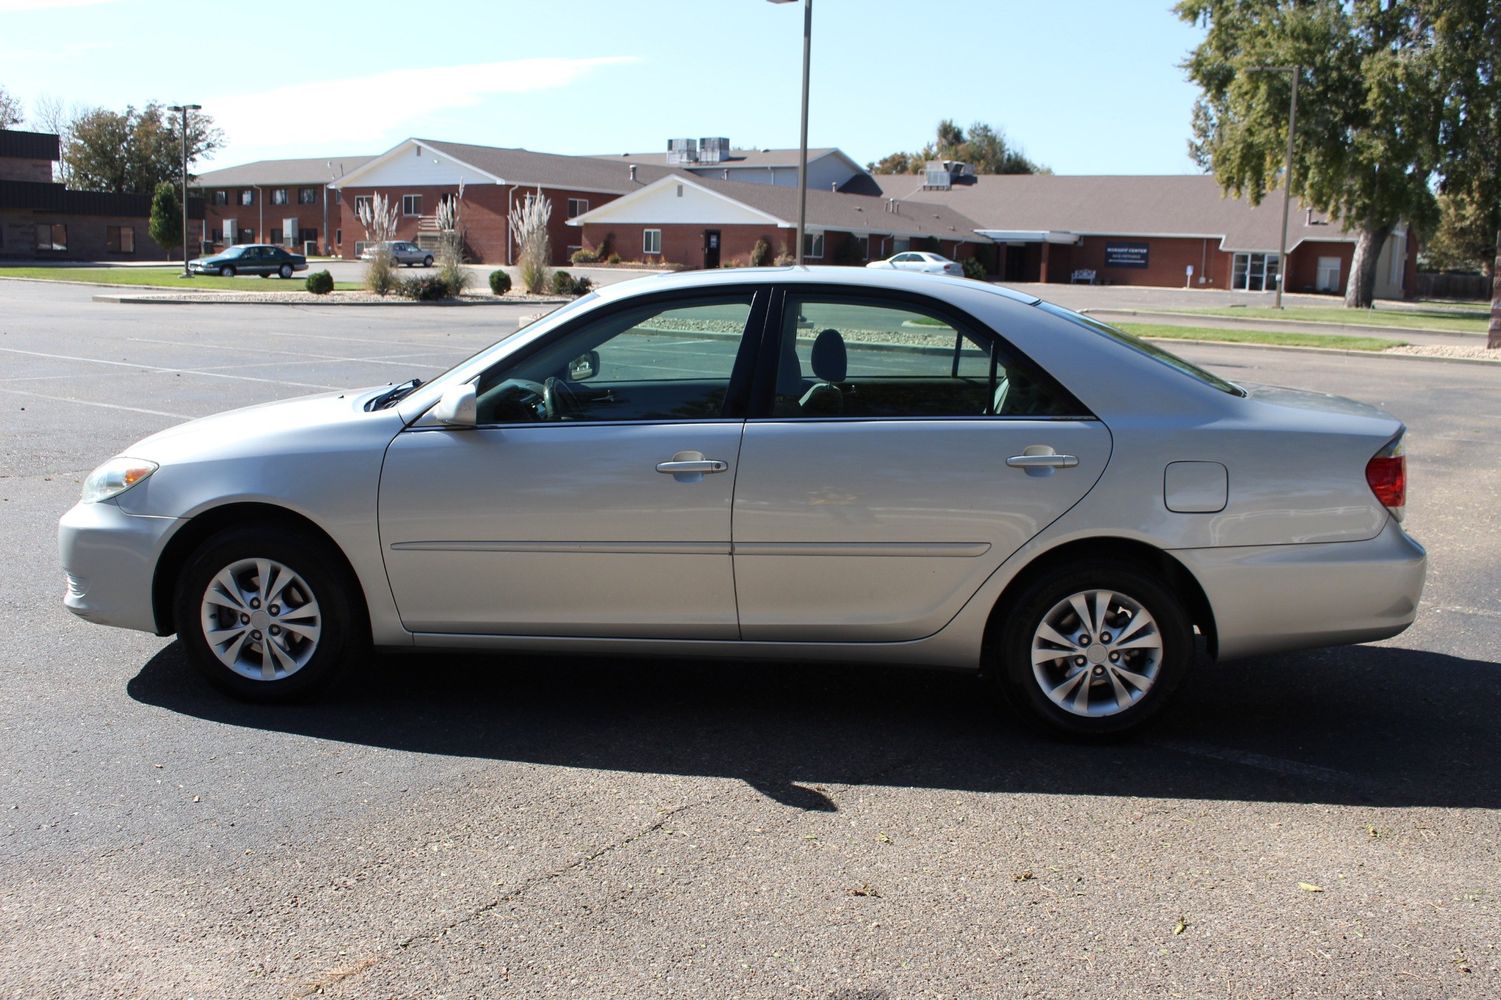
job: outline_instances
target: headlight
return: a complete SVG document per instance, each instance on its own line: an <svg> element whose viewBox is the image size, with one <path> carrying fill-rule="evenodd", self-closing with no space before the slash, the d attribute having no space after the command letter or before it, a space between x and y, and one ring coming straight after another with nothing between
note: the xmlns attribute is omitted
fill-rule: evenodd
<svg viewBox="0 0 1501 1000"><path fill-rule="evenodd" d="M125 457L115 457L97 468L85 480L82 491L82 502L88 503L97 502L117 496L147 478L160 467L155 462Z"/></svg>

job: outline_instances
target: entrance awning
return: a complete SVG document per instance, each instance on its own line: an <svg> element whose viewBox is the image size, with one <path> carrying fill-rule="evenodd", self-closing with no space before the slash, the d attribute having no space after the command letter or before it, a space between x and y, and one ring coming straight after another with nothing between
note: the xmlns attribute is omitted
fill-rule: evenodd
<svg viewBox="0 0 1501 1000"><path fill-rule="evenodd" d="M998 243L1044 243L1070 245L1078 243L1080 238L1076 233L1065 231L1031 230L976 230L977 234Z"/></svg>

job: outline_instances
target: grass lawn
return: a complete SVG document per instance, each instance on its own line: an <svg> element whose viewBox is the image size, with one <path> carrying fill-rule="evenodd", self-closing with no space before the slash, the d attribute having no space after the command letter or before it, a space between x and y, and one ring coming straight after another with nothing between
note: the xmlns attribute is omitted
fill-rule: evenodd
<svg viewBox="0 0 1501 1000"><path fill-rule="evenodd" d="M1481 334L1486 333L1488 318L1486 313L1463 307L1449 307L1433 305L1416 308L1395 308L1363 310L1316 306L1290 306L1280 311L1270 307L1214 308L1170 311L1188 314L1291 321L1298 321L1404 329Z"/></svg>
<svg viewBox="0 0 1501 1000"><path fill-rule="evenodd" d="M1382 351L1393 347L1404 346L1407 342L1395 339L1315 334L1272 332L1252 330L1209 328L1147 324L1113 324L1127 332L1139 337L1157 339L1182 339L1304 347L1314 347L1369 351Z"/></svg>
<svg viewBox="0 0 1501 1000"><path fill-rule="evenodd" d="M305 277L313 270L297 273L293 279L242 277L196 276L190 279L183 279L179 268L130 267L108 268L33 267L0 267L0 277L14 277L96 284L133 285L175 289L225 289L246 292L305 290ZM355 282L335 282L335 290L359 290L361 285Z"/></svg>

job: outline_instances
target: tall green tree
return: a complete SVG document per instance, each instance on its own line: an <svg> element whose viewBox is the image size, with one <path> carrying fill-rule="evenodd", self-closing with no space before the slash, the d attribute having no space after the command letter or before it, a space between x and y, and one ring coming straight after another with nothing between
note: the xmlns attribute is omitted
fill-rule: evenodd
<svg viewBox="0 0 1501 1000"><path fill-rule="evenodd" d="M927 162L940 159L955 160L969 164L977 174L1012 174L1049 173L1048 169L1027 158L1020 149L1009 145L1002 132L983 122L972 123L967 133L950 119L942 119L935 129L935 141L914 152L896 152L868 164L867 169L874 173L922 173Z"/></svg>
<svg viewBox="0 0 1501 1000"><path fill-rule="evenodd" d="M182 244L182 207L178 195L178 188L170 181L161 181L156 185L151 204L147 230L153 239L170 253Z"/></svg>
<svg viewBox="0 0 1501 1000"><path fill-rule="evenodd" d="M1431 22L1434 42L1434 66L1441 102L1439 137L1440 158L1439 169L1446 192L1457 201L1467 202L1475 212L1482 213L1495 230L1488 348L1501 350L1501 5L1495 0L1419 0Z"/></svg>
<svg viewBox="0 0 1501 1000"><path fill-rule="evenodd" d="M73 119L63 154L71 185L76 189L122 193L153 193L158 183L166 180L180 185L182 178L181 120L154 102L139 110L128 105L122 113L101 108L86 110ZM209 116L200 112L190 116L188 151L189 164L223 146L223 135Z"/></svg>
<svg viewBox="0 0 1501 1000"><path fill-rule="evenodd" d="M1179 0L1176 11L1184 21L1205 26L1207 35L1184 64L1189 78L1203 90L1193 115L1192 154L1212 170L1223 188L1256 203L1287 180L1280 176L1286 152L1291 73L1267 70L1271 67L1301 66L1291 192L1316 210L1336 216L1357 238L1344 304L1351 307L1371 307L1380 251L1394 228L1403 220L1424 232L1437 217L1431 183L1437 160L1438 98L1432 64L1432 31L1417 0Z"/></svg>

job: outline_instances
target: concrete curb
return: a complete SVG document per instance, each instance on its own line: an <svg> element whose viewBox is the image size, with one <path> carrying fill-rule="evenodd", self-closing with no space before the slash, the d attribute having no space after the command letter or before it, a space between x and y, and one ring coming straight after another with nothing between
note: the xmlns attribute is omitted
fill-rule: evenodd
<svg viewBox="0 0 1501 1000"><path fill-rule="evenodd" d="M1126 309L1105 307L1080 310L1083 314L1099 316L1125 316L1196 321L1199 325L1214 326L1218 320L1235 325L1251 326L1273 324L1282 327L1305 327L1308 333L1327 333L1331 331L1346 331L1354 335L1383 337L1396 340L1405 334L1442 335L1461 337L1477 337L1485 334L1433 328L1374 326L1294 319L1283 319L1272 317L1246 317L1165 310Z"/></svg>
<svg viewBox="0 0 1501 1000"><path fill-rule="evenodd" d="M454 300L420 301L393 297L383 301L349 301L319 297L307 299L270 298L254 299L239 298L244 293L207 291L190 296L135 294L99 294L92 297L93 302L120 304L292 306L331 307L412 307L431 306L435 307L536 306L561 305L573 300L565 298L508 299L501 297L487 297L473 296ZM227 296L236 296L232 301Z"/></svg>
<svg viewBox="0 0 1501 1000"><path fill-rule="evenodd" d="M1252 348L1262 350L1308 353L1352 357L1377 358L1395 360L1454 363L1496 367L1501 364L1501 357L1495 360L1447 357L1427 355L1400 354L1387 351L1368 351L1332 348L1259 344L1231 341L1144 337L1140 339L1167 346L1174 345L1191 345Z"/></svg>

